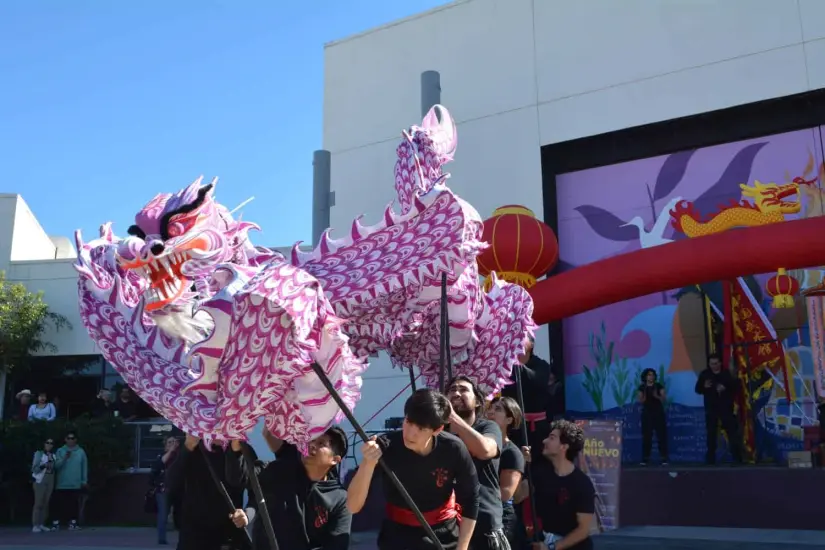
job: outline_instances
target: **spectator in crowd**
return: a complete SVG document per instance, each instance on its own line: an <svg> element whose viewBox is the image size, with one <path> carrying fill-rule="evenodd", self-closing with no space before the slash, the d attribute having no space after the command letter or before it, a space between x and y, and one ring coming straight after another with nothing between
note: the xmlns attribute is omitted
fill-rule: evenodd
<svg viewBox="0 0 825 550"><path fill-rule="evenodd" d="M55 411L55 416L58 417L62 416L64 412L62 409L62 401L59 397L55 395L52 399L52 403L54 407Z"/></svg>
<svg viewBox="0 0 825 550"><path fill-rule="evenodd" d="M91 413L93 417L100 417L109 414L112 400L112 396L110 390L103 388L99 390L99 391L94 401L91 406Z"/></svg>
<svg viewBox="0 0 825 550"><path fill-rule="evenodd" d="M32 532L36 533L52 531L49 527L45 526L45 521L48 513L50 500L55 484L55 466L54 441L50 437L44 443L43 449L36 451L33 458L31 471L33 480L34 502L32 517Z"/></svg>
<svg viewBox="0 0 825 550"><path fill-rule="evenodd" d="M57 472L57 477L55 487L55 505L57 509L56 518L53 523L54 529L59 529L61 520L66 521L70 530L79 530L78 520L81 491L88 489L88 463L86 453L78 443L76 433L70 431L66 436L64 445L56 452L55 468Z"/></svg>
<svg viewBox="0 0 825 550"><path fill-rule="evenodd" d="M46 392L40 392L36 403L29 406L27 417L29 421L35 421L39 420L46 421L53 421L56 417L56 409L53 403L49 402Z"/></svg>
<svg viewBox="0 0 825 550"><path fill-rule="evenodd" d="M16 420L23 421L28 420L28 413L31 402L32 392L28 389L24 389L16 394L15 398L18 402L18 407L12 418Z"/></svg>
<svg viewBox="0 0 825 550"><path fill-rule="evenodd" d="M129 387L123 387L118 398L112 406L112 410L116 416L118 416L125 422L129 422L137 419L137 403Z"/></svg>
<svg viewBox="0 0 825 550"><path fill-rule="evenodd" d="M170 501L169 503L166 478L168 469L175 460L177 456L179 447L179 440L173 436L169 436L165 442L165 446L164 453L158 456L152 467L152 476L151 481L157 504L157 524L158 544L163 545L168 544L166 535Z"/></svg>

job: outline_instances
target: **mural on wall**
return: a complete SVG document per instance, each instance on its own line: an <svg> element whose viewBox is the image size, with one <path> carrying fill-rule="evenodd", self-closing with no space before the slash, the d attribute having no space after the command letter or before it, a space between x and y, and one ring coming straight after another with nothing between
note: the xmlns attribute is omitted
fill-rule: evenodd
<svg viewBox="0 0 825 550"><path fill-rule="evenodd" d="M781 460L786 451L802 449L803 427L816 424L816 373L825 371L821 295L825 293L822 269L788 271L810 297L797 296L791 303L772 296L786 280L774 273L758 274L732 281L675 289L604 307L566 319L563 323L567 410L577 417L620 418L625 422L624 461L641 460L640 406L635 401L642 370L652 367L666 388L671 462L702 462L705 458L705 428L702 398L693 391L699 373L706 367L707 351L737 350L732 359L739 364L747 398L739 404L745 425L746 441L757 460ZM814 128L564 174L557 176L558 236L562 266L578 266L616 255L707 234L825 214L821 128ZM752 334L756 330L768 344L758 347L737 344L731 348L725 343L747 341ZM729 341L722 333L727 326L739 336Z"/></svg>

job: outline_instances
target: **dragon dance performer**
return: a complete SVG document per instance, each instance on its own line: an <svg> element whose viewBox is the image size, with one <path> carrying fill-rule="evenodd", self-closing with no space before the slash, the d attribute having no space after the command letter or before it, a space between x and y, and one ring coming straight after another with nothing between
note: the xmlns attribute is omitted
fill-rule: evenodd
<svg viewBox="0 0 825 550"><path fill-rule="evenodd" d="M503 505L502 521L505 535L512 549L521 549L524 545L526 535L523 523L518 518L515 510L513 498L524 475L525 469L525 461L522 452L508 437L508 433L517 431L521 426L523 415L516 401L508 397L496 397L491 403L487 411L487 417L497 423L502 433L503 446L499 463L499 482L501 489L500 494Z"/></svg>
<svg viewBox="0 0 825 550"><path fill-rule="evenodd" d="M231 499L237 507L241 506L244 485L246 481L241 462L240 442L233 441L230 448L224 450L221 446L215 445L205 453L198 450L199 445L203 445L197 437L187 435L183 448L167 473L170 495L182 495L181 529L177 546L177 550L218 550L227 546L233 549L245 548L243 533L234 526L227 516L225 503L219 489L213 481L206 461L208 460L224 485Z"/></svg>
<svg viewBox="0 0 825 550"><path fill-rule="evenodd" d="M540 448L543 441L549 433L549 422L547 417L548 385L552 372L551 364L533 353L534 339L531 335L525 347L525 353L519 357L519 363L513 367L518 368L521 376L524 411L524 421L527 427L529 441L524 442L520 431L514 431L511 435L515 444L520 447L528 445L534 448ZM504 397L508 397L518 402L516 383L512 383L504 388L500 394Z"/></svg>
<svg viewBox="0 0 825 550"><path fill-rule="evenodd" d="M352 516L347 507L347 494L340 482L336 469L346 455L348 446L346 435L341 428L334 426L310 442L307 456L302 456L295 446L275 437L268 429L264 428L264 438L277 459L266 464L260 462L256 469L279 548L285 550L345 550L349 548ZM232 519L237 527L245 527L252 522L252 538L255 550L267 550L269 546L263 523L257 516L258 509L251 501L247 510L237 509Z"/></svg>
<svg viewBox="0 0 825 550"><path fill-rule="evenodd" d="M458 437L444 431L444 426L450 421L451 407L446 397L430 389L419 389L406 401L404 409L405 416L402 430L385 434L362 445L363 460L348 489L348 506L353 513L359 512L364 506L376 465L381 457L397 476L423 514L445 550L469 550L479 508L479 489L475 466L468 450ZM378 537L378 550L430 550L436 547L398 492L385 476L382 484L386 503L386 516Z"/></svg>
<svg viewBox="0 0 825 550"><path fill-rule="evenodd" d="M448 386L448 396L452 409L449 419L450 431L463 441L473 459L479 482L479 507L476 524L470 546L471 550L509 550L509 544L504 532L502 523L503 509L498 472L502 446L502 433L497 424L483 416L484 396L472 380L465 376L456 376Z"/></svg>

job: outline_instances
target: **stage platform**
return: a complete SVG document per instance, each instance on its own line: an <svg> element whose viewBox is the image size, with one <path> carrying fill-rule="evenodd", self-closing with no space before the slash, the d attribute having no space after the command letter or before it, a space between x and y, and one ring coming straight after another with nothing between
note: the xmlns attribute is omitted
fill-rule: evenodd
<svg viewBox="0 0 825 550"><path fill-rule="evenodd" d="M821 514L817 512L825 495L825 469L795 469L779 466L749 466L745 465L695 466L670 465L670 466L624 467L621 475L619 521L621 527L644 526L713 527L794 530L812 530L823 529Z"/></svg>
<svg viewBox="0 0 825 550"><path fill-rule="evenodd" d="M597 536L594 540L596 550L640 550L644 549L669 550L805 550L825 550L825 531L713 528L705 528L652 526L650 527L629 527Z"/></svg>

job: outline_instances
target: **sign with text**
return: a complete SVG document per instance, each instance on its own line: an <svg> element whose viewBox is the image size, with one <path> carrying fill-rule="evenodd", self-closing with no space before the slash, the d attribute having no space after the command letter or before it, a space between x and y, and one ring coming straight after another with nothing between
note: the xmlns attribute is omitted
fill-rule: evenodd
<svg viewBox="0 0 825 550"><path fill-rule="evenodd" d="M578 467L587 474L593 484L596 495L596 531L609 531L619 527L619 498L622 455L622 422L606 420L583 420L576 422L584 429L585 444L579 459Z"/></svg>

